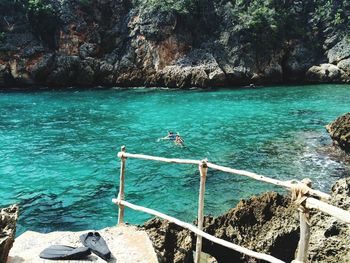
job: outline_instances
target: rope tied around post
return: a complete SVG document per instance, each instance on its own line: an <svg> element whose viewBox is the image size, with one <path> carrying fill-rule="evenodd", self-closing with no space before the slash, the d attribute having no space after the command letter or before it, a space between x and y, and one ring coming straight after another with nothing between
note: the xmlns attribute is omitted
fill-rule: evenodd
<svg viewBox="0 0 350 263"><path fill-rule="evenodd" d="M310 191L312 183L312 182L309 178L305 178L300 182L292 186L291 190L292 196L291 198L293 202L297 205L298 205L298 209L303 215L308 225L310 225L310 215L309 210L310 209L306 208L305 203L306 199L310 196Z"/></svg>
<svg viewBox="0 0 350 263"><path fill-rule="evenodd" d="M206 159L202 159L204 160L201 160L199 165L200 169L207 169L208 167L208 160Z"/></svg>
<svg viewBox="0 0 350 263"><path fill-rule="evenodd" d="M310 179L306 178L300 182L292 186L291 191L292 189L292 201L298 205L300 225L300 236L298 244L298 248L295 259L293 263L299 262L302 263L307 263L307 256L309 244L310 234L310 215L309 210L306 206L306 202L310 195L311 185L312 183Z"/></svg>
<svg viewBox="0 0 350 263"><path fill-rule="evenodd" d="M117 157L118 157L125 160L126 159L128 158L123 154L126 153L126 146L121 146L121 151L117 153Z"/></svg>

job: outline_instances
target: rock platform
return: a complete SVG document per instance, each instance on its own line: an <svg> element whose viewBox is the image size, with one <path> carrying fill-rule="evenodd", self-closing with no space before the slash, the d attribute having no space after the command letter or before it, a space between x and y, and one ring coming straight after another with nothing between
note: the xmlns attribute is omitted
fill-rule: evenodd
<svg viewBox="0 0 350 263"><path fill-rule="evenodd" d="M39 258L40 252L48 246L57 244L78 247L83 246L78 237L83 234L92 231L87 229L86 231L76 232L53 232L45 234L31 231L27 231L17 238L15 240L13 247L10 252L7 263L21 263L25 262L32 263L53 263L57 262L61 263L68 262L72 263L93 262L107 262L93 254L92 254L84 260L46 260ZM115 227L107 228L98 231L105 240L114 257L114 259L108 262L129 263L159 263L155 252L146 232L140 230L133 226L128 226L124 225Z"/></svg>

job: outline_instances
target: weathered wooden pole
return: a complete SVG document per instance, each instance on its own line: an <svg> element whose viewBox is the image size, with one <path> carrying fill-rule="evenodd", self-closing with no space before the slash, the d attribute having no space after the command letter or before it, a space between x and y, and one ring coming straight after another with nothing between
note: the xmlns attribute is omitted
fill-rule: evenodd
<svg viewBox="0 0 350 263"><path fill-rule="evenodd" d="M197 226L199 230L202 230L203 228L204 205L204 202L205 186L208 167L207 164L207 160L202 160L200 164L199 163L200 179L199 199L198 204L198 222ZM200 261L200 256L202 249L202 236L197 235L196 246L195 263L199 263Z"/></svg>
<svg viewBox="0 0 350 263"><path fill-rule="evenodd" d="M123 200L124 200L124 195L125 177L125 166L126 156L125 158L122 154L120 157L121 158L120 177L120 182L119 190L118 199ZM120 204L119 205L118 220L118 224L123 224L124 222L124 206ZM126 148L127 147L123 146L121 148L121 153L125 153L126 152Z"/></svg>
<svg viewBox="0 0 350 263"><path fill-rule="evenodd" d="M296 258L293 262L294 263L306 263L308 254L307 256L309 246L310 232L310 225L309 218L310 216L309 211L305 206L306 196L304 195L303 197L303 191L300 191L301 195L299 197L300 207L299 207L300 229L300 236ZM306 179L302 180L302 182L305 186L311 188L311 183L312 183L310 179Z"/></svg>

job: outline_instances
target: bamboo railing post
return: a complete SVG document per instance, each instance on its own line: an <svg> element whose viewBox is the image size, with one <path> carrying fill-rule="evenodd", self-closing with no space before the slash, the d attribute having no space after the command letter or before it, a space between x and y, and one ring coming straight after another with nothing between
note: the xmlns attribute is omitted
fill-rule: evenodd
<svg viewBox="0 0 350 263"><path fill-rule="evenodd" d="M199 199L198 204L198 229L201 230L203 229L203 225L204 207L204 202L205 186L208 167L207 164L207 160L202 160L200 164L199 163L200 179ZM195 263L199 263L200 261L200 257L202 249L202 236L197 235L196 246Z"/></svg>
<svg viewBox="0 0 350 263"><path fill-rule="evenodd" d="M125 158L122 154L120 157L121 159L120 178L120 182L118 198L120 200L124 200L124 195L125 177L125 164L126 156ZM123 224L124 222L124 206L121 204L119 204L118 219L118 224ZM124 153L126 152L126 147L124 146L121 147L121 152Z"/></svg>
<svg viewBox="0 0 350 263"><path fill-rule="evenodd" d="M300 225L300 237L298 245L298 249L296 257L296 259L291 262L295 263L306 263L308 254L307 256L309 246L310 232L309 211L305 206L305 199L300 205L299 211ZM311 180L309 179L305 179L301 181L303 182L306 186L311 188Z"/></svg>

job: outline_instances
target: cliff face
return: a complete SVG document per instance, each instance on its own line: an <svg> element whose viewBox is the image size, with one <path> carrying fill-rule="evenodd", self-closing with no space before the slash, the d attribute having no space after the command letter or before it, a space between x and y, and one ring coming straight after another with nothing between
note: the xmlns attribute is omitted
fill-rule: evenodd
<svg viewBox="0 0 350 263"><path fill-rule="evenodd" d="M331 1L333 6L322 9L326 1L230 1L224 0L174 1L174 5L166 8L156 1L146 0L139 1L125 0L44 0L32 1L20 0L16 1L0 0L0 86L6 87L13 86L41 85L46 86L91 86L95 85L134 86L202 87L269 83L310 82L350 82L350 48L348 36L348 4L344 1ZM191 3L184 7L176 8L176 3Z"/></svg>

